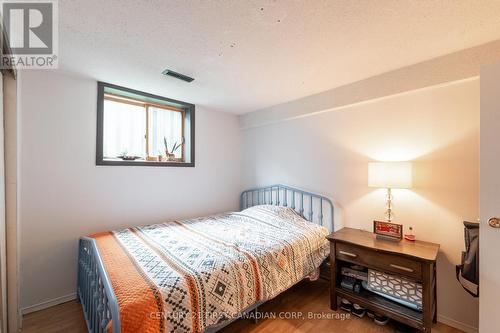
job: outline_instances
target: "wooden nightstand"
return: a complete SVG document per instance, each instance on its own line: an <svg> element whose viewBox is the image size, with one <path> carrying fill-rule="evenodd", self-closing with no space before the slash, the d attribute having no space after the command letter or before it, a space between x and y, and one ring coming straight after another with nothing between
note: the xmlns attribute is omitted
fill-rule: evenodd
<svg viewBox="0 0 500 333"><path fill-rule="evenodd" d="M330 286L331 306L332 310L337 310L337 298L345 298L366 308L426 332L431 332L432 323L437 321L436 282L436 260L439 248L438 244L419 241L414 242L403 240L396 242L384 240L378 240L373 233L351 228L344 228L327 236L330 243L330 257L331 275ZM344 289L340 287L341 277L341 265L356 264L385 273L403 277L408 280L414 281L422 284L422 313L365 290L358 293Z"/></svg>

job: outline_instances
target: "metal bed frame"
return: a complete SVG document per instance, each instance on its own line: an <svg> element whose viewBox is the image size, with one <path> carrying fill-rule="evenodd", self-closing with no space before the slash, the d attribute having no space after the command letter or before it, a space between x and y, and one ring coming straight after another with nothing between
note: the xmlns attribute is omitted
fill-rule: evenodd
<svg viewBox="0 0 500 333"><path fill-rule="evenodd" d="M82 305L89 333L106 333L111 324L112 333L121 333L121 327L118 302L100 256L95 240L88 237L81 237L79 241L77 296ZM290 207L307 220L325 227L332 231L334 227L334 206L331 200L327 197L290 186L278 184L274 185L249 189L242 192L240 198L240 210L253 206L262 204ZM206 329L207 332L215 332L230 324L232 320ZM264 302L260 302L241 312L246 313L254 310ZM330 221L326 226L324 220Z"/></svg>

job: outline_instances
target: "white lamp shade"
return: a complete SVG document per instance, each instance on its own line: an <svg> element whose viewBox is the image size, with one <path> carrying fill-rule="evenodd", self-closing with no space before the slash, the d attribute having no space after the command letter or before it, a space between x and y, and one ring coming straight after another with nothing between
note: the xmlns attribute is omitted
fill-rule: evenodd
<svg viewBox="0 0 500 333"><path fill-rule="evenodd" d="M412 166L410 162L370 162L368 166L368 187L385 188L412 188Z"/></svg>

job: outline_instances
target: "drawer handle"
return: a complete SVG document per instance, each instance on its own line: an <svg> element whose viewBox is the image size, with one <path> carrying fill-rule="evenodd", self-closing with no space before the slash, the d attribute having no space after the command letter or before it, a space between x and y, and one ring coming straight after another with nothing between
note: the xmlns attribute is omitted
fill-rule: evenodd
<svg viewBox="0 0 500 333"><path fill-rule="evenodd" d="M390 264L390 268L391 267L401 270L409 272L414 272L414 270L410 268L402 266L401 266L394 264Z"/></svg>
<svg viewBox="0 0 500 333"><path fill-rule="evenodd" d="M355 258L359 255L355 254L348 252L340 250L339 251L340 254L354 258Z"/></svg>

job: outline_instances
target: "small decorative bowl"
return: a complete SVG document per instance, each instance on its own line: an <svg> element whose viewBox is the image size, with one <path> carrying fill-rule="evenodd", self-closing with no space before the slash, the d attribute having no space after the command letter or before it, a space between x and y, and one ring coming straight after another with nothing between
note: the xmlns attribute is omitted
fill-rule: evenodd
<svg viewBox="0 0 500 333"><path fill-rule="evenodd" d="M131 161L141 158L138 156L118 156L118 158L122 158L120 159L127 161Z"/></svg>

